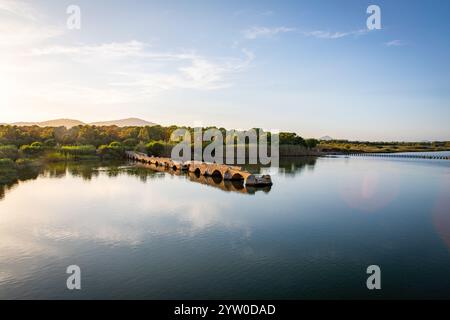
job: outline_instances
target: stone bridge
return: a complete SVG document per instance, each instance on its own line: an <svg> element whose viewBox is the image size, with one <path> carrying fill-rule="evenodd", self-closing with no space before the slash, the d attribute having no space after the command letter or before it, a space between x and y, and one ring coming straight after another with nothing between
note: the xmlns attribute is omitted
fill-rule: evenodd
<svg viewBox="0 0 450 320"><path fill-rule="evenodd" d="M236 166L230 166L222 164L208 163L204 162L192 161L188 163L188 168L189 172L199 175L205 176L218 177L222 178L224 180L242 180L246 181L248 178L252 178L252 174L244 170L240 167Z"/></svg>
<svg viewBox="0 0 450 320"><path fill-rule="evenodd" d="M154 165L157 167L161 166L162 167L174 170L181 170L179 171L187 170L191 173L200 176L213 177L217 177L227 181L244 181L245 184L251 186L268 186L272 185L271 177L269 175L257 176L237 166L231 166L223 164L210 163L197 161L178 162L168 158L150 157L145 154L136 152L126 151L126 157L133 160Z"/></svg>
<svg viewBox="0 0 450 320"><path fill-rule="evenodd" d="M165 168L169 168L175 170L186 170L188 169L187 165L177 161L175 161L169 158L155 157L150 157L143 153L127 151L125 156L129 159L149 164L152 164L156 166L156 167L160 166Z"/></svg>

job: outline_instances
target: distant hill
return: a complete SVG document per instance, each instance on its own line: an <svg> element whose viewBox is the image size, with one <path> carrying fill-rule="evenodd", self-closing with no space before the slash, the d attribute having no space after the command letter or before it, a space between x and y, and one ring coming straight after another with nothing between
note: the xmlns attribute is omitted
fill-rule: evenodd
<svg viewBox="0 0 450 320"><path fill-rule="evenodd" d="M332 137L328 136L324 136L319 139L320 140L329 141L334 140Z"/></svg>
<svg viewBox="0 0 450 320"><path fill-rule="evenodd" d="M24 126L33 126L35 125L41 127L59 127L64 126L67 128L71 128L75 126L82 125L108 126L115 125L119 127L134 126L154 126L157 124L136 118L129 118L127 119L123 119L108 121L89 123L89 124L78 120L70 119L58 119L40 122L20 122L12 123L9 125ZM6 123L2 125L7 125Z"/></svg>
<svg viewBox="0 0 450 320"><path fill-rule="evenodd" d="M137 118L127 118L129 119L114 120L110 121L96 122L90 123L90 125L101 126L110 126L115 125L119 127L136 126L154 126L157 124L150 122Z"/></svg>
<svg viewBox="0 0 450 320"><path fill-rule="evenodd" d="M56 120L52 120L40 122L19 122L13 123L10 125L23 126L31 126L36 125L42 127L57 127L64 126L68 128L69 128L80 125L84 125L86 124L78 120L68 119L54 119Z"/></svg>

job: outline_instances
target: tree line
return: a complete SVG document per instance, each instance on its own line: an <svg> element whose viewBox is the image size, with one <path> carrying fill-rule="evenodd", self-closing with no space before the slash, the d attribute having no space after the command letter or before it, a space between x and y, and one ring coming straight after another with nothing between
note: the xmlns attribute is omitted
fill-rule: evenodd
<svg viewBox="0 0 450 320"><path fill-rule="evenodd" d="M30 145L37 142L49 147L60 145L92 145L97 148L103 145L108 145L114 142L118 142L128 147L134 147L140 144L146 144L156 141L167 144L171 143L170 138L173 132L180 128L186 129L193 133L195 129L188 127L168 126L166 127L158 125L154 126L138 127L128 127L106 126L97 127L88 125L69 128L63 127L15 126L3 125L0 128L0 144L7 145L14 145L18 147L25 145ZM301 145L305 147L314 148L319 142L314 139L305 139L295 133L287 132L282 132L280 135L280 144L293 145ZM225 134L227 129L221 128L216 128Z"/></svg>

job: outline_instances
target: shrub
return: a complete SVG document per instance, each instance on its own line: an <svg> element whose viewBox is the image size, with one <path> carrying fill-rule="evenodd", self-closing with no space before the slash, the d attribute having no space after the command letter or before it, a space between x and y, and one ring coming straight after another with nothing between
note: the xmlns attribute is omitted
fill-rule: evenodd
<svg viewBox="0 0 450 320"><path fill-rule="evenodd" d="M38 148L40 148L44 145L40 142L33 142L31 145L31 147Z"/></svg>
<svg viewBox="0 0 450 320"><path fill-rule="evenodd" d="M13 145L7 145L3 146L0 146L0 158L7 159L16 160L17 158L18 160L19 154L17 147Z"/></svg>
<svg viewBox="0 0 450 320"><path fill-rule="evenodd" d="M163 153L165 149L165 145L163 143L155 141L156 142L151 142L146 145L147 153L148 154L152 156L162 156Z"/></svg>
<svg viewBox="0 0 450 320"><path fill-rule="evenodd" d="M127 139L123 141L123 145L127 148L130 148L134 147L138 144L138 140L133 138L128 138L130 139Z"/></svg>
<svg viewBox="0 0 450 320"><path fill-rule="evenodd" d="M47 147L55 147L57 144L55 139L49 139L45 141L44 144Z"/></svg>
<svg viewBox="0 0 450 320"><path fill-rule="evenodd" d="M52 152L45 154L45 155L43 159L48 162L55 162L64 161L68 159L68 156L66 156L63 154L59 152Z"/></svg>
<svg viewBox="0 0 450 320"><path fill-rule="evenodd" d="M140 142L135 146L134 151L143 153L147 152L147 150L146 145L142 142Z"/></svg>
<svg viewBox="0 0 450 320"><path fill-rule="evenodd" d="M24 145L20 148L20 152L26 157L38 156L45 150L42 148L42 144L36 142L31 145Z"/></svg>
<svg viewBox="0 0 450 320"><path fill-rule="evenodd" d="M109 147L116 148L121 148L122 146L123 145L119 142L111 142L109 145Z"/></svg>
<svg viewBox="0 0 450 320"><path fill-rule="evenodd" d="M68 156L68 155L75 156L83 156L96 155L96 150L95 146L91 145L84 145L80 146L61 146L60 151L63 155Z"/></svg>
<svg viewBox="0 0 450 320"><path fill-rule="evenodd" d="M113 142L109 145L102 145L98 148L97 152L103 160L105 158L110 159L114 159L123 158L125 149L122 147L120 143L116 142Z"/></svg>

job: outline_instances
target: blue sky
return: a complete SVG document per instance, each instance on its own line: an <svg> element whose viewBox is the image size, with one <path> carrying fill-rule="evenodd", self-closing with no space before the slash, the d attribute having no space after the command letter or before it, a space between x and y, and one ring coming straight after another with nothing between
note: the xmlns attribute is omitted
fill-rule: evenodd
<svg viewBox="0 0 450 320"><path fill-rule="evenodd" d="M338 138L377 140L450 140L449 120L450 116L450 20L450 1L366 1L362 0L294 1L125 1L114 0L68 1L41 0L29 1L0 0L0 88L1 122L46 120L60 117L92 121L129 117L139 117L166 125L215 125L230 128L247 128L256 127L294 131L306 137L332 136ZM382 30L369 31L366 26L367 8L371 3L381 7ZM78 5L81 10L81 30L69 30L66 26L68 5Z"/></svg>

